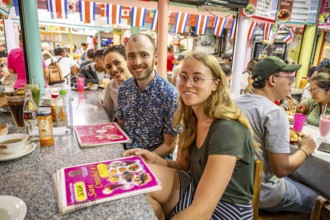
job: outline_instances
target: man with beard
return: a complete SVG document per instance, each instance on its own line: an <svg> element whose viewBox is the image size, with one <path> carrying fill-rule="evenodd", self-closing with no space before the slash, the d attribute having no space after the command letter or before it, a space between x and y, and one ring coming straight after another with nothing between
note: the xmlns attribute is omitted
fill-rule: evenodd
<svg viewBox="0 0 330 220"><path fill-rule="evenodd" d="M291 154L289 145L290 139L289 123L286 112L280 107L274 104L274 100L283 100L290 91L293 80L291 73L298 70L301 66L300 64L293 65L289 65L277 57L270 56L255 64L252 70L252 74L254 94L246 94L237 98L235 102L244 113L249 120L254 132L254 138L257 143L260 143L260 150L255 150L255 158L262 160L263 166L262 183L260 197L260 208L271 212L286 211L298 212L310 214L313 207L314 201L318 195L310 188L287 177L302 165L315 149L316 145L312 137L307 135L303 135L298 142L298 149L295 153Z"/></svg>
<svg viewBox="0 0 330 220"><path fill-rule="evenodd" d="M143 34L137 34L130 37L127 42L125 47L127 62L127 66L133 77L123 82L119 88L117 116L119 124L122 126L132 141L130 144L126 144L125 149L138 148L147 149L163 157L171 158L170 154L172 153L175 147L175 142L178 131L173 126L173 115L177 108L177 92L174 86L161 77L154 68L155 62L158 56L154 42L150 36Z"/></svg>

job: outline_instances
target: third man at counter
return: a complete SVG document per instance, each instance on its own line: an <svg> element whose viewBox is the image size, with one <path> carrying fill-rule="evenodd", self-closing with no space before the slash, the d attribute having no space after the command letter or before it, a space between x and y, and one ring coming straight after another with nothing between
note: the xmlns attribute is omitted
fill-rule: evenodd
<svg viewBox="0 0 330 220"><path fill-rule="evenodd" d="M142 34L137 34L130 37L125 46L127 61L127 65L133 77L123 82L119 89L118 100L117 118L119 119L119 123L124 129L132 140L132 143L126 145L126 149L135 148L142 148L147 149L163 157L165 157L172 153L175 147L175 142L178 131L173 128L173 115L177 108L177 93L175 87L164 79L160 77L154 68L155 62L158 56L154 42L150 36Z"/></svg>

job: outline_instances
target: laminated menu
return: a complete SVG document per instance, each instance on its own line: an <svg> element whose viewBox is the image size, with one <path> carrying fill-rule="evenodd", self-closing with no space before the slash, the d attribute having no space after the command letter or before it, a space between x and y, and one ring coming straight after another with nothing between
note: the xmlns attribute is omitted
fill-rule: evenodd
<svg viewBox="0 0 330 220"><path fill-rule="evenodd" d="M105 161L68 167L60 169L53 175L57 200L58 204L59 212L63 214L97 204L131 196L161 189L160 183L150 170L148 168L146 164L140 156L132 156Z"/></svg>
<svg viewBox="0 0 330 220"><path fill-rule="evenodd" d="M119 127L117 123L113 122L112 122L104 124L86 125L74 126L74 128L80 147L84 148L85 147L89 147L100 146L108 144L121 143L130 143L131 141L130 139L124 131Z"/></svg>

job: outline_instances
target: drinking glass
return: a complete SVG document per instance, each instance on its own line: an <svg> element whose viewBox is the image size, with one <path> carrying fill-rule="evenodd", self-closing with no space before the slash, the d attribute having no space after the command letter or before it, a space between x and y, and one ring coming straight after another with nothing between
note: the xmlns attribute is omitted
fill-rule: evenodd
<svg viewBox="0 0 330 220"><path fill-rule="evenodd" d="M8 104L11 114L14 119L15 123L17 127L23 127L25 126L24 121L23 109L25 98L25 96L7 96L7 100Z"/></svg>
<svg viewBox="0 0 330 220"><path fill-rule="evenodd" d="M25 86L25 90L31 90L32 96L34 101L39 108L40 92L40 85L38 84L26 84Z"/></svg>
<svg viewBox="0 0 330 220"><path fill-rule="evenodd" d="M322 115L320 116L319 127L320 135L323 142L327 142L327 139L326 138L330 131L330 115Z"/></svg>

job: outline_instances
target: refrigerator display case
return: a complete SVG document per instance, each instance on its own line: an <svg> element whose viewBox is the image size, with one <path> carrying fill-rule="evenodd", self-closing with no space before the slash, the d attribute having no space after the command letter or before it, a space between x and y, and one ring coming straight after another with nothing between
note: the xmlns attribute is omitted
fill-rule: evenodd
<svg viewBox="0 0 330 220"><path fill-rule="evenodd" d="M256 58L261 59L270 56L276 56L283 60L286 60L287 54L287 44L282 42L274 42L273 45L262 44L262 42L256 42L254 43L253 54L253 58Z"/></svg>

